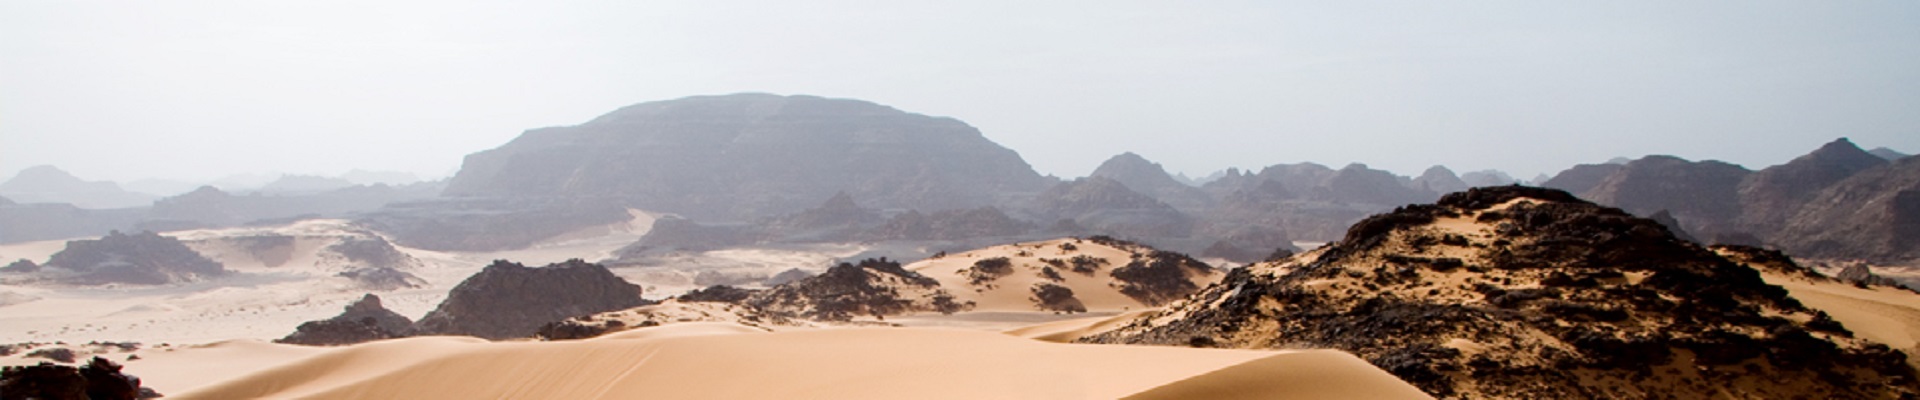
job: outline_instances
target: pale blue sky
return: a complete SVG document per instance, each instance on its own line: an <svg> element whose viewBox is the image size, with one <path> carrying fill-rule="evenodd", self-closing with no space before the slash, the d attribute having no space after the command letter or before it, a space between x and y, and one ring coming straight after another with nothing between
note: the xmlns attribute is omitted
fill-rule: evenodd
<svg viewBox="0 0 1920 400"><path fill-rule="evenodd" d="M971 2L927 5L886 2L683 2L549 1L293 2L225 1L112 2L18 0L0 2L0 179L30 165L55 164L88 179L209 179L234 173L339 173L356 168L443 175L456 169L462 155L503 144L527 128L576 124L626 104L696 95L752 91L864 99L914 112L963 119L1022 155L1042 173L1080 177L1111 155L1131 150L1187 174L1310 160L1335 166L1356 161L1410 175L1436 163L1462 171L1499 168L1524 178L1579 163L1655 153L1734 162L1755 168L1784 161L1839 136L1912 153L1920 145L1920 2L1492 2Z"/></svg>

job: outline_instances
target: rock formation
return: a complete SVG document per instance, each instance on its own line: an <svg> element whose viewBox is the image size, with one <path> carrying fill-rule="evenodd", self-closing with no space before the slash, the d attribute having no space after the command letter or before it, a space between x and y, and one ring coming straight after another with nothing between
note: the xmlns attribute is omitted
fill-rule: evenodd
<svg viewBox="0 0 1920 400"><path fill-rule="evenodd" d="M1826 188L1808 200L1778 233L1769 238L1768 242L1781 247L1797 257L1836 258L1855 258L1878 262L1894 263L1920 259L1920 158L1909 157L1885 165L1864 170Z"/></svg>
<svg viewBox="0 0 1920 400"><path fill-rule="evenodd" d="M1558 189L1576 194L1586 193L1597 187L1610 176L1625 167L1625 163L1606 163L1602 164L1579 164L1560 172L1537 186Z"/></svg>
<svg viewBox="0 0 1920 400"><path fill-rule="evenodd" d="M1688 232L1701 236L1708 236L1731 229L1734 219L1740 215L1741 205L1738 187L1750 172L1741 166L1711 160L1694 162L1674 157L1657 155L1644 157L1629 163L1600 182L1596 187L1578 195L1594 202L1624 209L1637 215L1649 215L1660 210L1668 210Z"/></svg>
<svg viewBox="0 0 1920 400"><path fill-rule="evenodd" d="M115 231L99 239L69 241L63 250L52 255L42 267L51 279L72 284L91 285L118 283L156 285L192 281L225 275L229 272L219 263L202 256L175 239L150 232L126 234Z"/></svg>
<svg viewBox="0 0 1920 400"><path fill-rule="evenodd" d="M980 207L995 204L999 195L1037 192L1047 183L1013 152L986 139L979 131L958 120L913 114L865 101L761 94L692 97L631 105L576 126L533 129L501 147L469 155L445 191L446 196L559 196L617 198L623 206L677 213L701 220L740 221L795 212L841 191L879 208L933 210Z"/></svg>
<svg viewBox="0 0 1920 400"><path fill-rule="evenodd" d="M77 367L51 364L43 362L37 365L7 366L0 370L0 398L11 399L85 400L129 400L162 397L151 389L142 387L140 378L120 372L123 367L101 357L95 357L83 366Z"/></svg>
<svg viewBox="0 0 1920 400"><path fill-rule="evenodd" d="M1182 183L1176 180L1159 165L1131 152L1127 152L1108 159L1099 166L1091 173L1089 177L1112 179L1134 191L1154 198L1184 212L1196 213L1204 211L1212 206L1213 198L1199 188Z"/></svg>
<svg viewBox="0 0 1920 400"><path fill-rule="evenodd" d="M1436 165L1424 171L1420 176L1413 179L1413 187L1441 194L1456 192L1467 189L1469 185L1452 171L1444 166Z"/></svg>
<svg viewBox="0 0 1920 400"><path fill-rule="evenodd" d="M574 259L565 262L534 268L503 260L496 261L454 287L444 302L413 325L413 331L423 335L467 335L490 339L501 339L532 336L544 324L572 317L635 307L651 303L641 298L641 288L614 275L603 266Z"/></svg>
<svg viewBox="0 0 1920 400"><path fill-rule="evenodd" d="M1656 222L1583 201L1563 191L1525 187L1497 187L1450 194L1434 205L1411 205L1355 223L1341 242L1285 260L1230 271L1225 280L1163 311L1141 317L1116 330L1082 340L1093 342L1248 348L1330 347L1352 352L1436 396L1446 398L1541 398L1750 397L1895 398L1920 394L1920 384L1900 354L1884 345L1847 337L1837 323L1825 323L1781 288L1765 283L1757 271L1672 236Z"/></svg>
<svg viewBox="0 0 1920 400"><path fill-rule="evenodd" d="M1032 208L1043 220L1053 221L1068 219L1081 226L1100 234L1134 238L1185 237L1190 234L1193 224L1192 218L1164 203L1134 191L1117 181L1111 179L1092 177L1059 184L1035 197Z"/></svg>
<svg viewBox="0 0 1920 400"><path fill-rule="evenodd" d="M1496 170L1482 170L1480 171L1472 171L1461 174L1461 179L1470 187L1479 187L1502 186L1516 184L1520 181L1504 172Z"/></svg>
<svg viewBox="0 0 1920 400"><path fill-rule="evenodd" d="M1762 169L1747 177L1738 187L1741 214L1738 219L1739 228L1762 237L1768 237L1786 225L1797 212L1824 189L1861 171L1889 163L1883 159L1863 151L1845 138L1839 138L1808 154L1796 158L1787 163Z"/></svg>
<svg viewBox="0 0 1920 400"><path fill-rule="evenodd" d="M861 317L880 317L919 312L951 313L967 309L970 305L956 302L937 281L901 267L899 263L883 259L867 259L856 264L842 263L819 275L780 285L750 295L740 303L771 313L821 321L845 321Z"/></svg>
<svg viewBox="0 0 1920 400"><path fill-rule="evenodd" d="M345 307L342 314L325 320L309 321L298 326L295 332L274 342L281 343L320 346L334 346L354 344L370 341L409 336L413 322L404 316L384 308L378 296L369 293Z"/></svg>

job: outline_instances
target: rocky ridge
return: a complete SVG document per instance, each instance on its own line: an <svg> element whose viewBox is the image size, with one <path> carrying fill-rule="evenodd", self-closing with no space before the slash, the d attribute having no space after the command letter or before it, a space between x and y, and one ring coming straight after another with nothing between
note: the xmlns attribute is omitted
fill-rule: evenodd
<svg viewBox="0 0 1920 400"><path fill-rule="evenodd" d="M1880 344L1854 339L1788 295L1785 289L1765 283L1756 270L1674 237L1658 223L1587 202L1559 190L1518 187L1479 188L1443 197L1438 204L1410 206L1362 220L1339 243L1282 261L1233 270L1223 281L1161 312L1141 317L1122 328L1083 340L1093 342L1248 348L1324 347L1350 351L1437 396L1449 398L1698 397L1722 395L1771 398L1803 396L1857 398L1914 396L1920 389L1903 355Z"/></svg>

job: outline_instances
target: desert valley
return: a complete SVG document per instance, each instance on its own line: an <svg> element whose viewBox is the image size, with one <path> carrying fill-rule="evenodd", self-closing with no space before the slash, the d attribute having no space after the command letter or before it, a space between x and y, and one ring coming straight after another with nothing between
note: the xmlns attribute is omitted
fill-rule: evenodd
<svg viewBox="0 0 1920 400"><path fill-rule="evenodd" d="M1839 138L1780 165L1759 168L1666 155L1569 165L1557 174L1522 180L1494 170L1459 173L1439 165L1408 177L1362 165L1279 164L1191 179L1134 153L1116 154L1084 178L1043 177L1020 156L958 119L917 114L862 100L747 93L644 102L575 125L533 129L498 147L469 155L454 176L438 180L290 175L247 188L203 186L162 197L76 177L53 166L31 167L0 187L0 398L363 398L1913 398L1920 393L1920 158Z"/></svg>

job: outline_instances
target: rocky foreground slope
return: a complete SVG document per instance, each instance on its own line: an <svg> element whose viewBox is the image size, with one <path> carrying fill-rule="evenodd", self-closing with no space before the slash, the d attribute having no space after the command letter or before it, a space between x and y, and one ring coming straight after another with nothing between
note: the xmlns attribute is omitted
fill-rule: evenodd
<svg viewBox="0 0 1920 400"><path fill-rule="evenodd" d="M1884 345L1851 337L1841 323L1800 303L1783 288L1768 284L1756 270L1674 237L1659 223L1586 202L1559 190L1517 187L1480 188L1446 196L1436 204L1410 206L1366 219L1352 227L1341 242L1279 262L1265 263L1230 272L1225 280L1164 311L1144 316L1118 329L1082 340L1090 342L1245 348L1333 348L1350 351L1437 396L1453 398L1797 398L1891 398L1920 395L1920 386L1904 355Z"/></svg>

